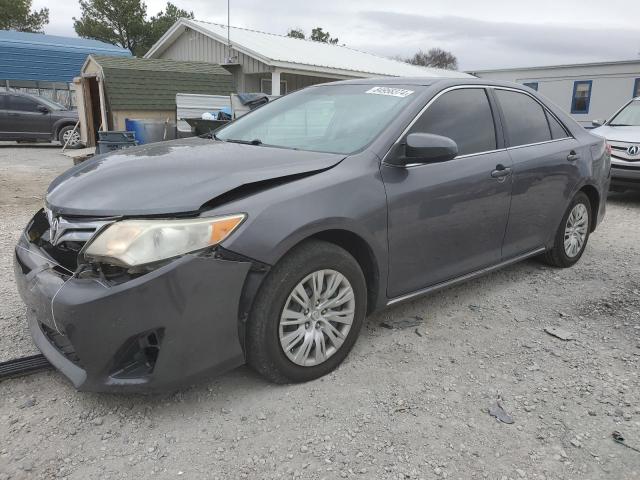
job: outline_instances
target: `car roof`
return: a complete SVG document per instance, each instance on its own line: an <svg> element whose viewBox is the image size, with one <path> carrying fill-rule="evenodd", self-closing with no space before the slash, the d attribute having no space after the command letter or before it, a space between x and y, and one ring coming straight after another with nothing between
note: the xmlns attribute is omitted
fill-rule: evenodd
<svg viewBox="0 0 640 480"><path fill-rule="evenodd" d="M12 95L23 96L32 98L36 99L40 98L39 96L23 92L15 91L0 91L0 95L7 95L11 94Z"/></svg>
<svg viewBox="0 0 640 480"><path fill-rule="evenodd" d="M531 90L521 84L511 82L490 80L483 78L477 78L471 77L467 78L453 77L441 77L437 78L429 77L381 77L377 78L373 78L366 78L346 80L339 81L322 84L323 85L385 85L426 86L430 87L439 85L443 86L466 85L483 85L500 87L515 88L523 90Z"/></svg>

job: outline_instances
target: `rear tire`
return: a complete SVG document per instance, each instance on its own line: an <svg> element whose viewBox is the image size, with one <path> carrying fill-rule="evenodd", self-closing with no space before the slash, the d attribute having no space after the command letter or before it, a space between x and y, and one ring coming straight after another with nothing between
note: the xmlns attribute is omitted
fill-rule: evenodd
<svg viewBox="0 0 640 480"><path fill-rule="evenodd" d="M554 244L553 248L545 252L542 256L543 261L549 265L561 268L565 268L573 266L581 257L586 247L591 230L592 222L592 213L591 206L588 196L583 192L579 192L573 199L563 217L554 239Z"/></svg>
<svg viewBox="0 0 640 480"><path fill-rule="evenodd" d="M331 243L311 239L296 247L274 266L258 292L247 324L246 353L248 365L271 381L277 383L306 382L325 375L334 370L344 359L354 345L366 314L367 306L367 292L365 279L359 264L347 251Z"/></svg>

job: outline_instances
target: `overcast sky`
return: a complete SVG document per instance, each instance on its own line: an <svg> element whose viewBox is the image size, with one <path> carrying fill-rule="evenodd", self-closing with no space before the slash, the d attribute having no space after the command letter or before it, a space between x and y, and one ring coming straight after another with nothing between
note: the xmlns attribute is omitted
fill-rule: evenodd
<svg viewBox="0 0 640 480"><path fill-rule="evenodd" d="M439 46L457 55L462 70L616 60L640 59L640 0L540 0L532 1L496 0L397 0L384 2L373 0L231 0L231 25L285 35L289 27L300 27L309 32L314 26L321 26L347 46L386 56L400 55L407 56L418 50ZM50 7L50 23L45 29L48 34L74 35L72 17L80 15L79 4L73 0L53 2L49 0L34 0L34 7ZM179 7L193 11L197 19L227 24L226 0L172 0ZM148 14L156 14L167 2L160 0L146 0Z"/></svg>

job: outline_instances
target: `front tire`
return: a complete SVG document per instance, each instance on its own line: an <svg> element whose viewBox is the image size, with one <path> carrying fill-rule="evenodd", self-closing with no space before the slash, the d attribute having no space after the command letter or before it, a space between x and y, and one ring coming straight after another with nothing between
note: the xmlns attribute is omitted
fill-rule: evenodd
<svg viewBox="0 0 640 480"><path fill-rule="evenodd" d="M544 253L542 257L545 262L550 265L562 268L566 268L574 265L581 257L586 247L591 230L592 222L592 211L589 199L584 192L579 192L570 204L555 235L554 244L553 248Z"/></svg>
<svg viewBox="0 0 640 480"><path fill-rule="evenodd" d="M367 292L365 279L359 264L347 251L331 243L311 239L298 246L274 266L257 294L247 326L246 356L249 365L266 378L276 383L305 382L321 377L334 370L344 359L354 345L366 314Z"/></svg>
<svg viewBox="0 0 640 480"><path fill-rule="evenodd" d="M79 129L74 130L74 126L70 125L61 128L58 134L58 139L62 146L64 147L68 140L67 148L74 149L82 148L81 139Z"/></svg>

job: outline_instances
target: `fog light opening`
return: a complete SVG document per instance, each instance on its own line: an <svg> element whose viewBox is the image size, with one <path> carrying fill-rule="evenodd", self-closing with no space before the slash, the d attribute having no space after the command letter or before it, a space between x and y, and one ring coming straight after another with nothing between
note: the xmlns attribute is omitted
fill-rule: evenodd
<svg viewBox="0 0 640 480"><path fill-rule="evenodd" d="M153 371L160 353L160 349L164 332L164 328L151 331L145 332L126 341L121 348L116 356L116 364L110 377L121 379L129 379L149 376Z"/></svg>

